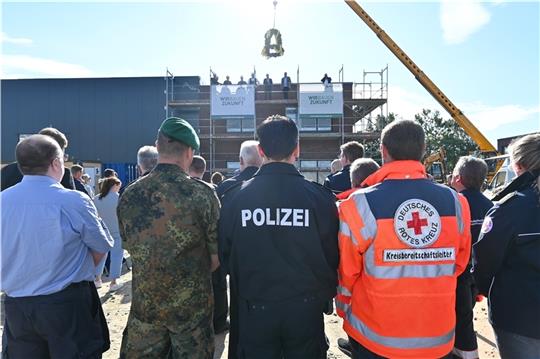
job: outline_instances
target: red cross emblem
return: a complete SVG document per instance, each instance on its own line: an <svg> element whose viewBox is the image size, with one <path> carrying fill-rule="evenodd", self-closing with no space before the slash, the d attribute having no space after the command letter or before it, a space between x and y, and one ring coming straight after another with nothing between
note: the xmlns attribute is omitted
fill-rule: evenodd
<svg viewBox="0 0 540 359"><path fill-rule="evenodd" d="M407 228L414 228L414 232L416 236L422 234L422 227L428 225L428 222L426 218L420 218L420 216L419 212L413 212L412 215L412 219L411 221L407 221Z"/></svg>

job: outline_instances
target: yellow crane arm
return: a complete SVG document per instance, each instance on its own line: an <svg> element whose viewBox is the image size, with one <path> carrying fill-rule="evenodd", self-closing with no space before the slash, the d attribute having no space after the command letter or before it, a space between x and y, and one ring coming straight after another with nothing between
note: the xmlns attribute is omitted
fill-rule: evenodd
<svg viewBox="0 0 540 359"><path fill-rule="evenodd" d="M400 60L422 85L439 103L478 145L481 152L497 152L495 148L487 139L473 124L463 113L460 109L456 107L434 83L430 79L412 60L390 37L365 11L355 0L344 0L347 4L368 26L396 57Z"/></svg>

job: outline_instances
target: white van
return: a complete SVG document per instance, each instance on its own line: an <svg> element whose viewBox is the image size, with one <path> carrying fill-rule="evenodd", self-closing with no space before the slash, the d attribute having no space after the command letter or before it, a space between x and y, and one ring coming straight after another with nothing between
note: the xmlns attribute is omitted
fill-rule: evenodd
<svg viewBox="0 0 540 359"><path fill-rule="evenodd" d="M509 155L505 155L503 156L499 156L492 158L486 159L486 161L493 159L497 159L502 157L506 159L505 160L502 166L497 172L491 181L486 187L483 193L485 196L491 199L497 194L509 183L516 177L516 174L510 165Z"/></svg>

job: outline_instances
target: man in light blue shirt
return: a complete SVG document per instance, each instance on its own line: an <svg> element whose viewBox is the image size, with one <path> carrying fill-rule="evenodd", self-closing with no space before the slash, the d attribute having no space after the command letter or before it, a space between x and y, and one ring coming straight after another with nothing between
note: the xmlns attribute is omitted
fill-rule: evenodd
<svg viewBox="0 0 540 359"><path fill-rule="evenodd" d="M105 226L98 217L96 209L90 198L80 192L63 188L59 182L64 174L63 153L57 143L47 136L33 135L19 142L16 149L17 162L24 177L22 182L0 193L2 209L1 246L1 290L6 293L5 305L6 317L7 353L10 358L53 357L101 357L101 353L109 348L108 331L97 292L93 283L96 264L113 245L113 240Z"/></svg>

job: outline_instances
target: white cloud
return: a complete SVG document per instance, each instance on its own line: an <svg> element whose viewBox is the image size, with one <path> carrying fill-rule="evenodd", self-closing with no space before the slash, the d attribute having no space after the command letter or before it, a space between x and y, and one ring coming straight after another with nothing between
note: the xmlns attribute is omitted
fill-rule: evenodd
<svg viewBox="0 0 540 359"><path fill-rule="evenodd" d="M421 113L423 109L438 110L445 118L446 113L442 107L430 96L427 94L421 94L414 92L408 91L398 86L389 85L388 102L388 108L389 112L393 112L401 118L406 119L413 119L416 114Z"/></svg>
<svg viewBox="0 0 540 359"><path fill-rule="evenodd" d="M1 59L2 71L2 78L12 78L14 73L28 73L23 77L42 77L46 76L55 77L88 77L93 75L92 71L81 65L60 62L55 60L40 58L24 55L3 55Z"/></svg>
<svg viewBox="0 0 540 359"><path fill-rule="evenodd" d="M2 32L0 34L0 42L3 43L8 43L18 45L31 45L33 42L33 40L28 38L22 38L12 37L7 34L8 33Z"/></svg>
<svg viewBox="0 0 540 359"><path fill-rule="evenodd" d="M528 124L524 127L530 132L540 130L540 105L532 106L510 105L504 104L493 106L484 104L480 102L471 102L467 103L456 104L473 124L476 127L490 140L492 144L496 144L496 139L513 135L505 133L505 126L510 124ZM451 117L428 93L419 93L406 90L397 86L389 86L389 92L388 111L396 114L399 118L410 119L414 119L414 115L420 113L423 109L438 110L443 118L447 119Z"/></svg>
<svg viewBox="0 0 540 359"><path fill-rule="evenodd" d="M508 105L494 106L490 107L480 103L474 103L472 104L464 104L464 109L467 113L468 118L475 123L475 125L483 130L488 131L495 130L501 126L518 122L527 121L534 121L534 117L538 121L540 110L540 106L532 107L525 107L518 105ZM540 122L536 124L540 127Z"/></svg>
<svg viewBox="0 0 540 359"><path fill-rule="evenodd" d="M440 17L444 40L450 44L458 44L463 42L471 35L487 24L490 20L491 15L479 1L475 0L470 0L466 1L460 0L445 0L441 2L440 13Z"/></svg>

